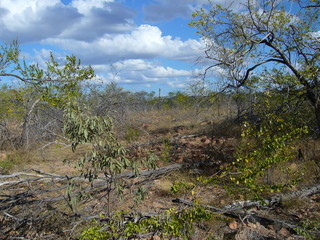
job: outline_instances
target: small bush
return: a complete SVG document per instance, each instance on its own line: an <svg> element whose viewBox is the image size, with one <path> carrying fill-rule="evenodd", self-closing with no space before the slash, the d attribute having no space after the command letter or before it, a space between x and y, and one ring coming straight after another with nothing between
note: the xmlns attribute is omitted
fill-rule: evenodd
<svg viewBox="0 0 320 240"><path fill-rule="evenodd" d="M16 151L14 152L9 154L2 158L2 160L0 160L0 174L8 174L13 170L15 166L24 162L29 162L30 160L31 155L30 152L20 151Z"/></svg>
<svg viewBox="0 0 320 240"><path fill-rule="evenodd" d="M135 127L127 125L126 128L126 130L124 138L128 143L130 143L138 140L141 134L140 130Z"/></svg>

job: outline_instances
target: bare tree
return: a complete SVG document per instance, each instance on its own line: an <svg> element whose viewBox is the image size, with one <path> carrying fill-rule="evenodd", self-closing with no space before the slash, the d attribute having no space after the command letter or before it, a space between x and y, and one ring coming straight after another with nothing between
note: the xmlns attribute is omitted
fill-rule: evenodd
<svg viewBox="0 0 320 240"><path fill-rule="evenodd" d="M294 77L291 83L298 90L299 94L305 96L315 109L315 113L320 129L320 106L319 102L320 98L319 77L320 68L319 63L320 56L319 25L319 1L310 2L305 0L298 1L268 0L247 0L242 9L236 11L231 8L224 8L220 5L208 4L211 6L197 11L193 14L193 19L190 25L197 28L206 44L205 54L211 64L205 71L204 75L218 67L222 69L226 72L227 80L223 88L232 87L237 88L250 83L251 76L259 69L264 66L267 69L281 69Z"/></svg>

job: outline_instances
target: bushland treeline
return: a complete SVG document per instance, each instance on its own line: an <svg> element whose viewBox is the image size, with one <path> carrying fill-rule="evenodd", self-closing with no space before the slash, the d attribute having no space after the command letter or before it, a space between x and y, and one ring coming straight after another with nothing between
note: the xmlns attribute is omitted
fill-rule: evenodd
<svg viewBox="0 0 320 240"><path fill-rule="evenodd" d="M205 94L192 95L187 91L170 92L167 96L160 96L155 92L145 92L147 91L133 92L127 91L114 83L103 85L86 85L79 87L79 92L76 98L80 106L86 106L89 110L91 115L96 116L111 116L118 127L125 126L130 120L129 114L152 111L163 111L175 109L184 110L199 123L206 120L214 120L232 119L236 120L239 124L244 121L257 121L262 113L257 107L265 99L266 93L262 91L242 91L218 92L207 90ZM43 98L43 93L38 91L36 87L19 83L16 85L2 85L0 88L0 109L1 113L0 122L0 146L1 150L17 149L21 148L26 149L30 149L38 147L50 141L61 140L63 137L63 108L57 100L52 100L49 102ZM312 107L303 99L295 100L289 99L293 93L289 91L285 92L274 88L271 94L275 112L284 110L283 108L296 114L301 114L300 120L314 129L314 134L316 134L316 128L312 112ZM201 116L200 112L207 112L206 119ZM306 106L299 110L301 105Z"/></svg>

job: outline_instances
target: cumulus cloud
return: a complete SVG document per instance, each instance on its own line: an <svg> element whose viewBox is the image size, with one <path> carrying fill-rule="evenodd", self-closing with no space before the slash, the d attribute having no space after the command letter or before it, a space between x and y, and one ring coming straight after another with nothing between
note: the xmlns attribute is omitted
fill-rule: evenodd
<svg viewBox="0 0 320 240"><path fill-rule="evenodd" d="M39 42L47 44L53 44L58 47L62 47L66 50L76 55L84 61L93 64L104 62L116 61L124 59L151 59L159 57L185 61L195 61L195 57L200 55L204 46L202 42L194 39L190 39L185 41L168 35L164 36L158 26L144 25L136 26L133 21L135 14L132 10L124 6L120 1L116 2L113 0L73 0L67 5L63 4L60 0L31 0L27 1L23 0L0 0L0 33L3 41L9 41L18 38L20 43L31 42Z"/></svg>
<svg viewBox="0 0 320 240"><path fill-rule="evenodd" d="M148 24L137 25L134 21L137 12L125 6L126 1L112 0L72 0L67 4L63 4L61 0L0 0L0 28L1 40L8 42L17 38L21 44L28 43L35 43L50 44L46 47L74 54L86 65L92 65L99 76L95 81L100 78L105 81L114 80L122 84L132 84L148 86L164 84L174 88L182 88L194 75L191 69L197 58L203 54L204 44L202 40L192 39L183 40L175 36L165 35L159 27ZM145 17L155 21L163 19L169 20L177 16L182 16L190 17L190 13L196 8L208 0L178 0L174 2L167 0L159 0L156 5L152 4L145 6ZM36 46L33 53L24 54L30 62L36 62L44 66L49 54L49 49L40 49L35 45L30 46ZM181 68L163 65L168 59L174 62L179 62ZM62 54L54 53L59 59Z"/></svg>
<svg viewBox="0 0 320 240"><path fill-rule="evenodd" d="M75 0L68 5L64 5L60 0L14 0L1 0L0 7L0 32L2 40L9 41L18 38L20 42L28 42L37 41L52 37L80 39L89 41L109 33L122 32L127 31L134 26L133 19L135 15L134 11L119 3L109 0L86 1L82 0Z"/></svg>
<svg viewBox="0 0 320 240"><path fill-rule="evenodd" d="M75 23L81 18L81 15L73 8L65 6L58 0L31 0L33 1L17 0L13 1L9 0L1 0L0 11L1 13L0 18L0 32L2 40L7 41L18 38L20 42L26 42L35 41L51 36L56 36Z"/></svg>
<svg viewBox="0 0 320 240"><path fill-rule="evenodd" d="M108 83L112 81L122 84L127 84L145 86L153 86L153 84L163 84L175 88L182 88L193 79L194 74L194 70L177 69L169 66L164 66L160 61L148 61L141 59L128 59L108 64L97 64L92 66L96 74L96 78L90 81L90 82L99 84ZM46 49L42 49L40 50L35 50L35 56L29 56L33 63L38 63L40 66L45 67L50 55L50 51ZM64 61L64 57L63 54L55 54L56 60L60 61Z"/></svg>
<svg viewBox="0 0 320 240"><path fill-rule="evenodd" d="M93 67L97 72L100 77L106 82L114 81L120 84L130 84L141 85L145 86L154 84L159 83L165 84L172 87L180 87L185 85L187 81L193 77L193 70L176 69L168 66L164 66L160 63L150 61L146 61L141 59L129 59L121 61L108 65L94 65Z"/></svg>
<svg viewBox="0 0 320 240"><path fill-rule="evenodd" d="M130 30L134 27L133 19L135 15L134 11L123 5L109 0L103 0L95 1L91 0L87 1L81 0L71 2L73 7L79 11L83 16L78 22L71 27L62 32L59 37L62 38L90 41L101 37L105 34L119 33L126 32Z"/></svg>
<svg viewBox="0 0 320 240"><path fill-rule="evenodd" d="M137 58L150 59L161 57L171 59L194 62L196 57L200 55L204 46L202 41L191 39L184 41L178 38L174 38L171 36L163 36L161 31L157 26L141 25L129 33L123 34L106 34L102 37L92 42L88 42L70 39L64 39L54 38L46 40L45 43L53 44L61 46L73 52L83 60L95 64L102 63L124 59L139 59Z"/></svg>

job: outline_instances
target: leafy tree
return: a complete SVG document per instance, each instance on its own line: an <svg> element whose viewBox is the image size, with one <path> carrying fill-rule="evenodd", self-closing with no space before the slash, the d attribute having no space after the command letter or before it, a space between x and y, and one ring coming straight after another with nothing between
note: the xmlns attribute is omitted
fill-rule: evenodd
<svg viewBox="0 0 320 240"><path fill-rule="evenodd" d="M205 7L193 13L193 19L190 25L196 28L206 44L206 58L211 60L212 64L206 69L204 75L218 67L224 70L226 79L226 83L224 87L240 87L246 85L257 70L262 67L269 69L280 69L293 76L291 83L295 87L299 94L303 95L312 104L320 129L320 115L319 62L320 54L319 50L320 44L318 30L319 32L319 0L302 0L298 1L270 0L247 0L241 9L235 10L210 3L209 7Z"/></svg>
<svg viewBox="0 0 320 240"><path fill-rule="evenodd" d="M22 123L22 131L16 147L28 148L30 141L31 127L31 120L40 122L36 115L37 110L40 105L46 104L46 107L57 108L64 108L70 99L79 97L81 94L81 83L85 80L91 79L95 76L93 70L90 66L84 68L75 56L66 56L64 61L57 61L51 52L49 59L43 68L37 64L29 64L25 61L21 61L19 56L20 52L18 42L14 41L10 44L3 44L0 48L0 76L1 80L18 81L19 90L16 90L8 91L7 94L11 95L15 92L15 96L19 98L19 101L15 101L15 104L5 104L9 101L4 97L2 98L3 102L1 102L7 106L1 110L5 114L4 118L8 117L19 109L19 112ZM47 122L42 126L46 126L51 121L47 118ZM33 126L39 126L39 124L33 124ZM4 121L6 119L0 119Z"/></svg>
<svg viewBox="0 0 320 240"><path fill-rule="evenodd" d="M74 152L78 145L85 143L91 145L91 150L78 162L83 176L91 182L97 178L99 173L109 180L106 187L107 188L108 204L108 213L110 213L110 196L114 185L121 193L121 183L116 179L116 175L129 168L132 166L126 156L126 149L119 143L114 135L112 119L106 117L92 116L88 110L80 108L76 102L70 101L67 108L65 110L65 134L69 137L72 142L72 148Z"/></svg>
<svg viewBox="0 0 320 240"><path fill-rule="evenodd" d="M14 41L10 44L5 44L0 47L0 77L9 79L10 80L19 80L24 83L32 85L40 94L41 99L53 105L59 105L61 106L67 102L70 97L79 95L80 91L80 84L82 81L92 79L95 75L91 66L85 67L82 66L80 60L73 55L65 57L65 61L57 61L51 52L49 59L43 68L37 64L29 64L25 61L20 62L19 57L20 49L17 41Z"/></svg>

